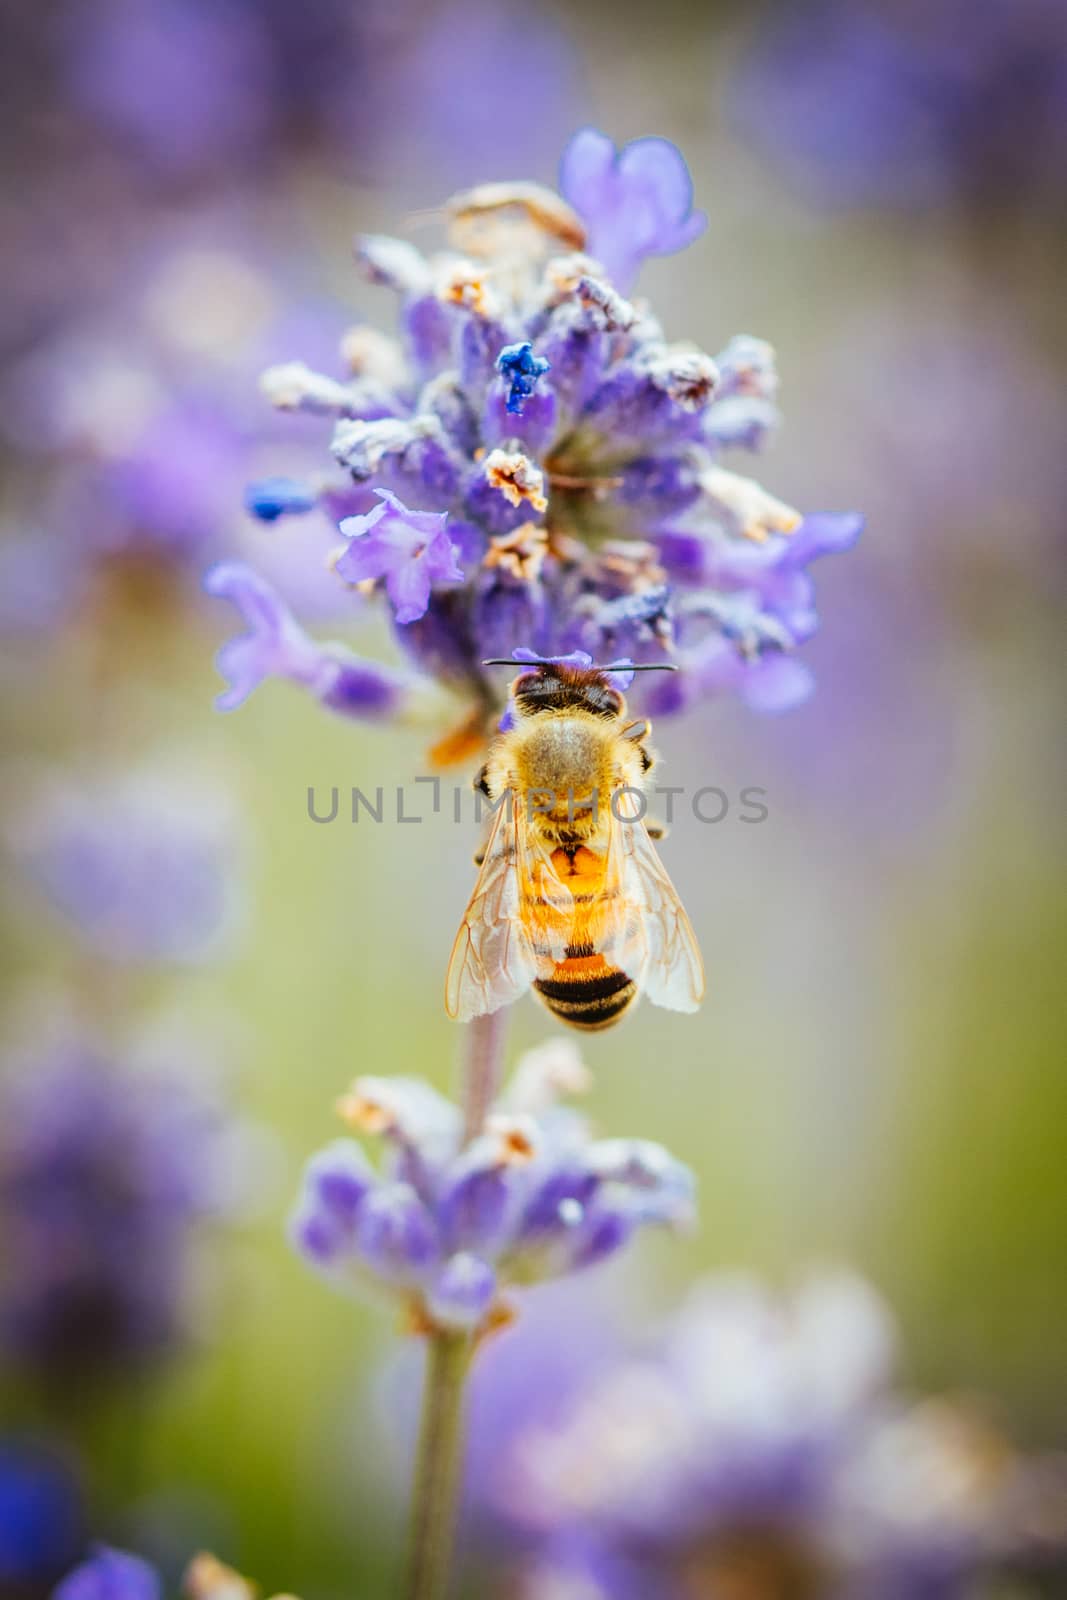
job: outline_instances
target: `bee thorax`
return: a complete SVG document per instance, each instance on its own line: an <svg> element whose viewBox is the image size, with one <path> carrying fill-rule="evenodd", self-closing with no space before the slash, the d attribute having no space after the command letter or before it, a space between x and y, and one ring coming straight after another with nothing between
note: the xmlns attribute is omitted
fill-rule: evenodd
<svg viewBox="0 0 1067 1600"><path fill-rule="evenodd" d="M553 717L540 718L525 731L516 752L522 788L555 794L563 806L598 793L606 804L612 784L612 732L589 718Z"/></svg>

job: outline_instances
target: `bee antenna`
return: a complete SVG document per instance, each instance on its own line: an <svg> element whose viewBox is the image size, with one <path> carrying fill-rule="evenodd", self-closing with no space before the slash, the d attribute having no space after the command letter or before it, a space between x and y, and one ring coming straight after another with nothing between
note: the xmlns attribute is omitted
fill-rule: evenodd
<svg viewBox="0 0 1067 1600"><path fill-rule="evenodd" d="M676 672L680 669L676 663L664 662L636 664L611 663L604 665L594 665L586 670L601 672L615 671L624 672L662 671ZM512 667L524 665L511 658L489 658L480 662L484 666L505 666Z"/></svg>

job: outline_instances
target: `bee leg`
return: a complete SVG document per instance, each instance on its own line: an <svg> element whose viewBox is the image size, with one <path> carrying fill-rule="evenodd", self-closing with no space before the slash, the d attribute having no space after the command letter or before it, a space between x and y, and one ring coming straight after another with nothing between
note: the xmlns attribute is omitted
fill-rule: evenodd
<svg viewBox="0 0 1067 1600"><path fill-rule="evenodd" d="M669 832L669 828L667 824L653 819L648 819L645 824L648 835L653 841L658 841L666 837Z"/></svg>
<svg viewBox="0 0 1067 1600"><path fill-rule="evenodd" d="M487 779L488 765L484 764L476 776L473 785L474 791L491 800L491 794ZM473 859L476 867L481 868L485 860L488 846L488 836L485 841L476 852Z"/></svg>
<svg viewBox="0 0 1067 1600"><path fill-rule="evenodd" d="M651 732L651 723L646 719L640 719L626 725L620 732L620 736L638 745L643 773L647 774L654 764L654 758L644 745L644 741L648 738Z"/></svg>

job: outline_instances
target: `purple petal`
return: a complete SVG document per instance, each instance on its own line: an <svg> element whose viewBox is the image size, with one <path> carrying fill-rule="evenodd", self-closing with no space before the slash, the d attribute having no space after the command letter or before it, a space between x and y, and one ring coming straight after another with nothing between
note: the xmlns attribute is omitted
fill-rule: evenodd
<svg viewBox="0 0 1067 1600"><path fill-rule="evenodd" d="M439 1247L435 1222L414 1188L405 1183L380 1184L367 1196L360 1210L357 1226L357 1250L374 1272L383 1277L410 1277L422 1271L436 1259Z"/></svg>
<svg viewBox="0 0 1067 1600"><path fill-rule="evenodd" d="M397 623L403 625L410 624L423 616L428 608L432 585L429 568L424 559L415 558L391 570L386 580L386 591L393 606Z"/></svg>
<svg viewBox="0 0 1067 1600"><path fill-rule="evenodd" d="M210 594L233 602L248 626L248 632L222 646L216 659L220 674L229 679L230 687L216 700L220 710L234 710L269 676L287 677L311 686L322 677L323 652L301 629L276 591L243 563L232 562L215 565L205 576L204 589Z"/></svg>
<svg viewBox="0 0 1067 1600"><path fill-rule="evenodd" d="M778 713L793 709L809 698L814 688L814 677L809 667L792 654L772 653L745 669L740 686L742 697L752 709L766 713Z"/></svg>
<svg viewBox="0 0 1067 1600"><path fill-rule="evenodd" d="M375 1175L360 1147L352 1140L339 1140L316 1155L308 1165L304 1186L309 1197L322 1211L341 1224L354 1224L363 1200L376 1181Z"/></svg>
<svg viewBox="0 0 1067 1600"><path fill-rule="evenodd" d="M348 542L337 561L336 570L345 581L383 580L399 624L410 624L426 614L433 586L462 583L464 575L457 561L447 526L447 513L431 513L408 509L390 490L378 488L379 504L366 514L345 519L340 527Z"/></svg>
<svg viewBox="0 0 1067 1600"><path fill-rule="evenodd" d="M498 1236L507 1213L510 1195L509 1172L498 1165L489 1166L481 1165L460 1173L440 1197L438 1213L442 1229L451 1249L488 1247Z"/></svg>
<svg viewBox="0 0 1067 1600"><path fill-rule="evenodd" d="M610 139L591 127L574 136L561 161L560 190L582 217L588 229L588 252L603 264L619 288L626 293L643 260L652 255L673 253L684 248L703 232L708 222L704 213L692 211L692 183L683 156L671 142L654 137L635 140L617 153Z"/></svg>
<svg viewBox="0 0 1067 1600"><path fill-rule="evenodd" d="M530 648L521 646L512 649L512 656L515 661L523 664L540 665L558 664L580 668L587 668L593 666L593 657L586 652L577 650L565 655L549 656L541 656Z"/></svg>
<svg viewBox="0 0 1067 1600"><path fill-rule="evenodd" d="M104 1545L98 1545L89 1559L73 1570L54 1590L53 1600L158 1600L161 1593L160 1580L152 1567L138 1557Z"/></svg>
<svg viewBox="0 0 1067 1600"><path fill-rule="evenodd" d="M230 680L230 688L217 699L218 708L227 711L236 708L268 677L283 677L307 687L327 708L352 717L379 718L395 712L412 686L408 678L392 669L358 657L340 645L319 644L302 630L275 589L242 563L224 563L210 570L203 583L207 592L232 601L239 608L250 630L222 646L216 658L220 672Z"/></svg>
<svg viewBox="0 0 1067 1600"><path fill-rule="evenodd" d="M447 1261L431 1285L427 1295L427 1307L435 1322L456 1331L476 1328L490 1308L496 1291L496 1277L491 1267L479 1257L469 1253L462 1253L453 1256Z"/></svg>
<svg viewBox="0 0 1067 1600"><path fill-rule="evenodd" d="M781 570L796 570L807 565L813 560L827 554L841 553L854 547L863 531L866 519L859 513L809 513L790 537L779 564Z"/></svg>
<svg viewBox="0 0 1067 1600"><path fill-rule="evenodd" d="M628 690L632 684L635 676L633 669L634 664L630 658L622 658L611 663L603 669L605 676L611 685L621 692Z"/></svg>
<svg viewBox="0 0 1067 1600"><path fill-rule="evenodd" d="M649 1140L616 1138L597 1141L588 1151L588 1165L602 1183L615 1185L627 1192L627 1208L630 1215L640 1222L673 1225L691 1222L695 1209L695 1182L692 1172L659 1144Z"/></svg>
<svg viewBox="0 0 1067 1600"><path fill-rule="evenodd" d="M620 1208L606 1207L591 1212L580 1226L575 1235L572 1265L576 1271L602 1263L622 1249L632 1236L635 1228L635 1221L628 1211Z"/></svg>

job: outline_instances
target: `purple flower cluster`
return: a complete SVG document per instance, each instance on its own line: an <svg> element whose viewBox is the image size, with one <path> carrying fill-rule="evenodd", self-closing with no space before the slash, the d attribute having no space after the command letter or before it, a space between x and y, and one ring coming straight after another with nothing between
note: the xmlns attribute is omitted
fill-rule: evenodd
<svg viewBox="0 0 1067 1600"><path fill-rule="evenodd" d="M1059 1527L1060 1549L1067 1534L1067 1484L1047 1463L1026 1464L981 1420L947 1401L908 1405L891 1390L893 1335L887 1314L874 1293L858 1278L824 1275L783 1301L745 1278L710 1280L696 1290L656 1352L620 1358L574 1396L569 1419L552 1427L525 1426L495 1476L496 1504L532 1543L517 1592L526 1600L579 1595L588 1600L678 1600L707 1595L856 1600L943 1600L972 1593L978 1575L1028 1553L1022 1525Z"/></svg>
<svg viewBox="0 0 1067 1600"><path fill-rule="evenodd" d="M101 1544L59 1584L52 1600L161 1600L163 1588L159 1575L149 1563L134 1554ZM236 1571L205 1552L195 1556L187 1568L182 1588L187 1600L256 1600L258 1588Z"/></svg>
<svg viewBox="0 0 1067 1600"><path fill-rule="evenodd" d="M316 483L274 479L251 487L247 504L269 523L319 505L341 531L335 574L355 590L385 592L397 637L418 676L442 682L459 696L476 742L500 711L500 686L481 664L522 644L545 656L585 650L597 661L626 657L670 661L682 669L649 692L648 709L667 714L729 689L761 709L784 709L808 694L811 677L794 652L818 626L808 566L823 553L847 549L861 532L859 516L799 513L723 463L728 450L758 448L776 420L774 355L763 341L741 335L713 357L690 345L670 343L646 303L625 298L644 258L683 249L705 229L681 154L665 140L642 139L617 152L605 136L587 129L573 139L562 162L563 197L529 184L489 184L456 197L448 206L450 249L428 259L401 239L362 239L356 257L370 281L393 289L400 301L401 342L359 326L345 339L346 377L334 379L296 361L267 371L264 388L280 409L334 417L331 453L341 474ZM290 677L335 711L376 717L404 709L416 683L313 643L258 576L232 563L207 581L242 611L248 632L219 659L232 687L220 703L231 707L267 676Z"/></svg>
<svg viewBox="0 0 1067 1600"><path fill-rule="evenodd" d="M264 424L252 377L286 340L299 336L324 352L335 343L336 328L306 299L280 312L274 285L253 244L239 235L209 253L197 242L155 245L126 269L111 307L85 316L75 328L43 342L0 374L0 432L16 453L0 512L6 533L0 553L0 636L43 633L87 614L107 639L117 623L152 624L197 596L206 563L241 547L240 493L264 443ZM323 570L330 543L326 530L310 522L294 551L279 566L270 550L263 553L280 586L316 614L345 599ZM196 219L200 235L221 225L210 213ZM298 441L293 461L307 458Z"/></svg>
<svg viewBox="0 0 1067 1600"><path fill-rule="evenodd" d="M352 1127L384 1138L388 1158L375 1169L358 1143L346 1139L330 1145L310 1161L292 1228L293 1242L306 1259L335 1286L398 1302L415 1329L477 1330L509 1317L504 1291L582 1270L617 1254L641 1225L682 1226L693 1219L694 1185L691 1173L659 1145L642 1139L596 1139L584 1117L559 1103L559 1095L584 1089L588 1076L574 1048L567 1041L552 1041L521 1058L510 1084L493 1109L481 1133L465 1142L461 1111L421 1079L361 1077L338 1107Z"/></svg>
<svg viewBox="0 0 1067 1600"><path fill-rule="evenodd" d="M227 1166L235 1155L230 1129L213 1094L188 1084L188 1068L180 1075L156 1067L135 1069L73 1039L19 1065L6 1084L0 1115L0 1230L4 1243L0 1293L0 1344L14 1367L50 1386L113 1379L150 1364L173 1349L187 1332L193 1229L203 1217L222 1213L231 1202Z"/></svg>

